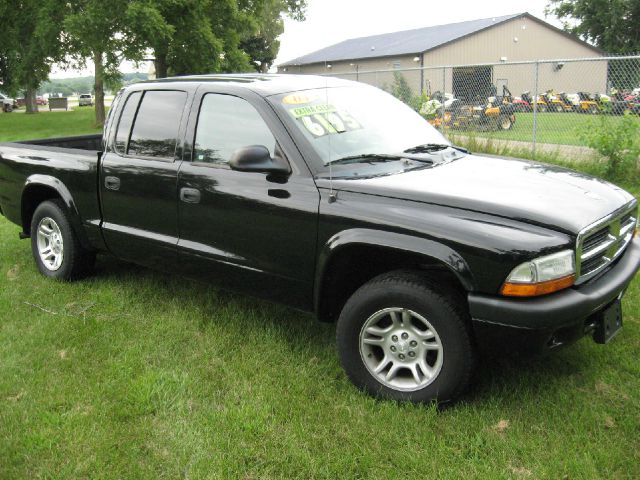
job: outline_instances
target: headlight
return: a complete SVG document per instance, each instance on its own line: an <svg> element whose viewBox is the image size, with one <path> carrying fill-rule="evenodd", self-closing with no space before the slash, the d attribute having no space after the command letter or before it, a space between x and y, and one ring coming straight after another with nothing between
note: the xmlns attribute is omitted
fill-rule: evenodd
<svg viewBox="0 0 640 480"><path fill-rule="evenodd" d="M501 289L501 294L507 296L515 296L526 297L544 295L572 286L575 280L574 252L570 250L565 250L560 252L535 259L517 266L507 278Z"/></svg>

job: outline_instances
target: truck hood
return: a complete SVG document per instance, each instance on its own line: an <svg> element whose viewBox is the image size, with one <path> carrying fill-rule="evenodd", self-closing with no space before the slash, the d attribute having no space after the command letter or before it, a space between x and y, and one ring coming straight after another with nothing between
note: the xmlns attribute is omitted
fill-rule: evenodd
<svg viewBox="0 0 640 480"><path fill-rule="evenodd" d="M610 183L578 172L550 165L520 160L474 155L468 155L460 159L426 168L397 174L365 178L333 179L333 189L377 195L448 206L481 212L540 225L575 235L585 227L632 201L633 197L629 193Z"/></svg>

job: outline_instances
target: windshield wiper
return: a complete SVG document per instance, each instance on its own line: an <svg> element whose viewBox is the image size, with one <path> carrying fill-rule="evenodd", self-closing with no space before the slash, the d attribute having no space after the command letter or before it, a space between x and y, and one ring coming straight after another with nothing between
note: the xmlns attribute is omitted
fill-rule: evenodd
<svg viewBox="0 0 640 480"><path fill-rule="evenodd" d="M411 158L404 155L388 154L378 154L373 153L369 154L361 154L342 157L331 161L325 165L333 164L364 163L385 162L402 160L406 158Z"/></svg>
<svg viewBox="0 0 640 480"><path fill-rule="evenodd" d="M466 149L452 145L444 144L430 143L420 145L404 150L404 153L416 154L427 153L433 153L441 151L450 148L457 150L464 153L469 153Z"/></svg>

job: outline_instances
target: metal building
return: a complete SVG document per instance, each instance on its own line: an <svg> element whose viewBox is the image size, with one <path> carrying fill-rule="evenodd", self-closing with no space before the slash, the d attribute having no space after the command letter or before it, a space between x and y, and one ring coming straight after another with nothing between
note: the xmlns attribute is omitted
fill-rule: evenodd
<svg viewBox="0 0 640 480"><path fill-rule="evenodd" d="M512 62L556 59L560 60L541 64L538 72L539 92L550 90L572 92L582 91L595 92L607 92L607 61L593 61L585 71L582 63L564 63L560 59L595 58L605 56L601 50L527 13L510 15L384 34L347 40L284 63L278 66L279 73L329 74L354 79L381 86L393 82L393 72L363 73L370 71L401 70L414 91L428 92L443 89L462 99L470 95L465 89L474 89L474 94L488 94L506 85L515 94L532 89L532 64L513 65ZM448 69L443 79L442 70L427 68L406 73L406 68L465 64L466 67ZM501 63L510 63L502 68Z"/></svg>

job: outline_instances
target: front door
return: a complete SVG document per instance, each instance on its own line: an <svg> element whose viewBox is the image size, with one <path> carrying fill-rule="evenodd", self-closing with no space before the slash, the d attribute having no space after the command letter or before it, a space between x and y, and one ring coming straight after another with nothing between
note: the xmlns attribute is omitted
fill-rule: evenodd
<svg viewBox="0 0 640 480"><path fill-rule="evenodd" d="M176 160L181 154L178 144L181 122L188 95L184 91L149 90L132 92L127 98L121 112L112 145L104 154L101 164L100 189L105 242L112 253L120 258L162 269L175 267L177 256L178 227L177 220L177 171L180 163Z"/></svg>
<svg viewBox="0 0 640 480"><path fill-rule="evenodd" d="M291 161L294 155L299 155L276 117L261 99L253 99L253 103L237 96L207 92L198 99L197 127L194 136L192 158L183 162L178 177L180 238L179 243L180 264L192 274L216 281L225 287L304 307L311 305L315 262L319 197L318 190L306 167ZM251 145L264 145L272 154L287 158L292 168L291 175L275 177L262 173L232 171L228 164L234 150Z"/></svg>

